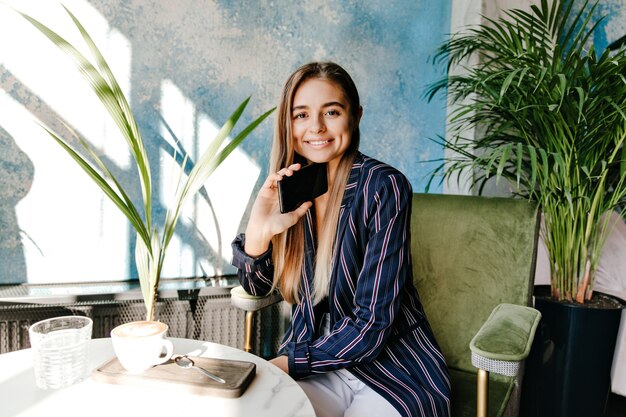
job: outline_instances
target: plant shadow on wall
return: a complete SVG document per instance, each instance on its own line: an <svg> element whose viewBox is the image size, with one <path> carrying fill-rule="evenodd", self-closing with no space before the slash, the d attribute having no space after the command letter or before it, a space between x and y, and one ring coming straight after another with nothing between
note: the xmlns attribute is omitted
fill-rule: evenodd
<svg viewBox="0 0 626 417"><path fill-rule="evenodd" d="M224 264L224 255L221 251L223 239L216 211L206 188L202 187L197 192L197 196L202 200L211 216L211 223L214 227L215 250L206 237L206 232L198 226L193 218L188 217L186 223L178 223L176 227L177 233L186 237L185 245L189 246L194 253L199 254L217 270L223 270ZM161 133L151 130L153 141L157 144L157 148L163 150L166 154L171 156L174 161L188 177L196 163L189 157L190 153L176 134L168 122L158 110L154 108L155 119L160 121L171 141L167 140ZM205 278L216 276L215 272L205 270L202 264L199 260L195 262Z"/></svg>
<svg viewBox="0 0 626 417"><path fill-rule="evenodd" d="M548 294L535 293L535 307L542 312L542 321L528 361L522 395L522 408L532 415L582 417L602 415L610 389L610 371L622 306L619 300L593 292L594 280L601 249L608 233L614 225L609 214L616 211L623 215L626 187L626 49L596 51L591 40L599 22L591 19L598 3L542 0L540 5L531 6L530 11L511 9L503 19L491 20L454 36L439 49L436 60L444 61L449 57L449 66L460 66L462 71L430 86L430 96L447 89L450 100L455 103L449 118L450 136L440 142L452 152L434 172L433 178L443 173L444 180L469 169L472 175L472 183L479 191L491 177L509 179L519 196L539 202L545 220L541 232L548 252L551 285ZM463 64L469 56L478 56L477 65ZM465 137L466 131L479 131L475 138Z"/></svg>
<svg viewBox="0 0 626 417"><path fill-rule="evenodd" d="M30 173L28 177L24 176L24 184L12 183L3 188L2 203L0 218L0 237L6 240L0 246L6 250L1 259L5 266L2 270L5 274L0 277L0 283L15 284L27 282L27 267L23 248L25 239L30 249L42 257L47 256L26 231L20 229L15 212L15 203L10 209L8 205L12 200L13 191L24 193L20 198L25 196L34 179L32 163L25 154L14 145L14 141L7 132L2 129L0 135L7 140L0 141L1 158L5 157L13 175ZM0 69L5 75L0 81L0 87L26 108L35 118L53 130L61 137L73 137L73 131L69 129L70 123L39 98L36 94L5 68L0 65ZM198 193L210 211L215 229L217 243L214 248L207 240L203 231L197 228L192 218L185 223L179 223L176 227L177 233L185 237L185 242L199 258L205 259L217 269L222 269L224 261L223 254L219 253L222 238L217 218L210 198L205 188L201 188ZM188 153L164 117L154 108L154 113L173 141L173 145L157 131L148 127L152 142L157 150L161 149L180 166ZM125 168L121 167L101 150L90 145L116 178L123 184L128 184L127 189L131 201L141 201L141 193L136 183L132 166ZM160 213L166 211L158 199L153 198L153 203L156 213L155 217L161 219ZM184 172L188 175L194 162L189 158ZM215 275L210 271L205 271L200 262L196 261L206 277ZM131 244L129 250L133 251L135 239L134 234L129 240ZM7 172L2 178L10 179L11 173ZM153 177L154 188L157 182Z"/></svg>
<svg viewBox="0 0 626 417"><path fill-rule="evenodd" d="M9 133L0 126L0 149L4 150L0 154L0 284L17 282L22 283L26 282L27 272L22 237L26 233L19 228L16 210L17 203L28 194L34 178L34 169L32 161L27 156L17 145Z"/></svg>
<svg viewBox="0 0 626 417"><path fill-rule="evenodd" d="M88 141L70 127L66 126L80 145L80 152L72 146L71 142L63 138L46 126L42 126L47 132L74 160L126 217L137 234L135 253L135 260L147 313L146 320L153 320L159 282L166 253L185 203L201 189L208 178L221 163L274 109L268 111L249 124L229 143L223 144L242 114L249 100L244 100L218 132L215 138L194 165L183 149L175 150L174 159L179 152L183 154L179 172L176 174L173 200L167 210L163 226L159 229L153 222L153 206L152 199L155 188L147 150L128 102L104 58L83 26L69 10L64 9L80 33L91 55L91 61L59 35L37 20L24 13L16 11L58 47L69 55L116 124L130 151L138 174L143 212L133 203L131 192L126 189Z"/></svg>

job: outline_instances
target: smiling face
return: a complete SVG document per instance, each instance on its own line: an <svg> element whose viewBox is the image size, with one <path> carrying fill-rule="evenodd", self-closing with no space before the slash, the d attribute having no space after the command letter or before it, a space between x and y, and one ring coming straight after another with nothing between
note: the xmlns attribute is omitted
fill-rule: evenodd
<svg viewBox="0 0 626 417"><path fill-rule="evenodd" d="M309 161L319 163L327 162L329 167L329 174L333 175L343 155L350 145L353 133L358 124L358 120L353 120L349 103L342 89L335 82L314 78L303 81L297 89L293 97L291 117L291 128L293 144L296 152L304 157Z"/></svg>

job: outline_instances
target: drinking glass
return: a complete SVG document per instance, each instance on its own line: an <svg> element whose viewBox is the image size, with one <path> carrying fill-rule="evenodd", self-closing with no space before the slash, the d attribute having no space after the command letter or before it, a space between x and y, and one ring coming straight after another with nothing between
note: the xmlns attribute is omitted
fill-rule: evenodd
<svg viewBox="0 0 626 417"><path fill-rule="evenodd" d="M43 389L67 387L82 380L87 376L87 345L91 337L93 324L91 318L79 316L63 316L40 321L32 325L29 329L30 342L33 353L35 377L37 386Z"/></svg>

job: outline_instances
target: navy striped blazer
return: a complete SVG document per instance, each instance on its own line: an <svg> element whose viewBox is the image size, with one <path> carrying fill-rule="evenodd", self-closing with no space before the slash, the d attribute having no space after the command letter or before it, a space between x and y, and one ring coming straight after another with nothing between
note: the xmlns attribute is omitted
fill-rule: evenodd
<svg viewBox="0 0 626 417"><path fill-rule="evenodd" d="M292 306L292 319L278 354L288 355L289 373L295 378L346 368L363 382L384 397L404 416L450 416L450 385L446 363L429 326L413 284L410 254L410 222L412 195L411 185L403 174L390 166L358 153L350 173L340 211L327 307L312 306L312 297L315 251L313 236L315 215L310 209L305 216L305 255L300 293L300 303ZM267 294L271 288L273 273L271 250L257 258L248 257L243 250L245 236L239 235L233 243L233 265L238 268L240 282L247 292L254 295ZM320 332L322 318L321 309L330 313L330 334Z"/></svg>

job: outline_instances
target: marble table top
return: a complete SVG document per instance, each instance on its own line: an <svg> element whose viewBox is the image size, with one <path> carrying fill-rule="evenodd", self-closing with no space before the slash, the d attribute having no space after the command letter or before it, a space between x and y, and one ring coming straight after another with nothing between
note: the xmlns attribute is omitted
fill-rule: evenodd
<svg viewBox="0 0 626 417"><path fill-rule="evenodd" d="M159 416L202 415L233 417L239 416L272 417L315 417L314 411L306 395L294 380L278 368L261 358L234 348L214 343L187 339L171 338L175 354L247 361L256 363L256 376L242 396L238 398L223 398L168 390L167 386L119 385L96 381L90 377L70 387L54 390L41 390L35 384L31 349L27 349L0 355L0 417L38 417L48 415L106 417L133 415L155 417ZM110 339L91 339L89 349L89 369L95 369L115 357Z"/></svg>

